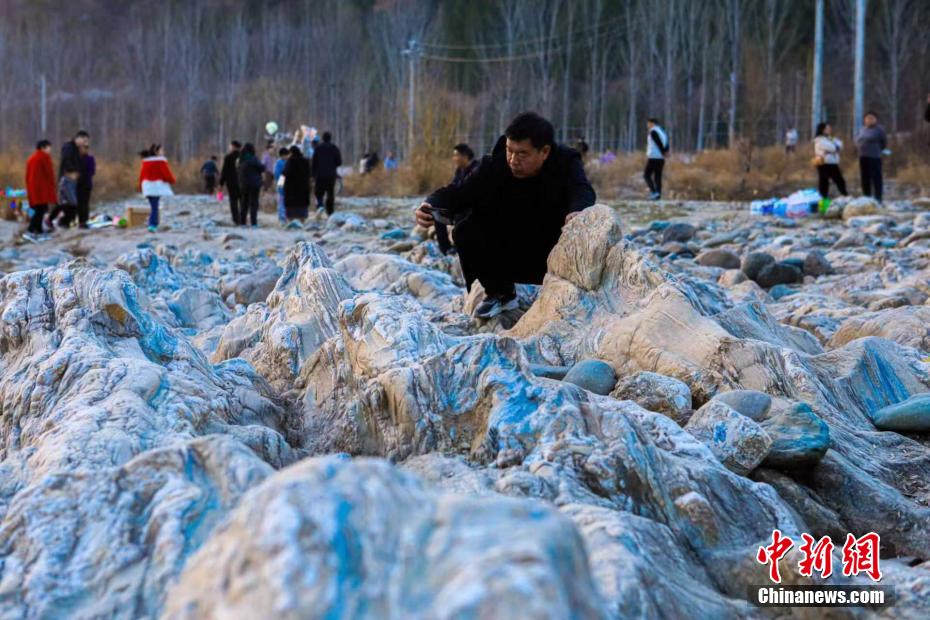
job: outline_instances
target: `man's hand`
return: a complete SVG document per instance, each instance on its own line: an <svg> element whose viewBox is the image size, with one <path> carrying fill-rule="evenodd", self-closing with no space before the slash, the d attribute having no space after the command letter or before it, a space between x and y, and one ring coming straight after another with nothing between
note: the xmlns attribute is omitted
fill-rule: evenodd
<svg viewBox="0 0 930 620"><path fill-rule="evenodd" d="M432 208L428 203L424 202L415 210L415 217L417 224L425 228L431 227L434 223L434 219L431 212Z"/></svg>
<svg viewBox="0 0 930 620"><path fill-rule="evenodd" d="M579 212L572 212L568 214L567 214L565 218L565 223L566 225L573 219L581 213Z"/></svg>

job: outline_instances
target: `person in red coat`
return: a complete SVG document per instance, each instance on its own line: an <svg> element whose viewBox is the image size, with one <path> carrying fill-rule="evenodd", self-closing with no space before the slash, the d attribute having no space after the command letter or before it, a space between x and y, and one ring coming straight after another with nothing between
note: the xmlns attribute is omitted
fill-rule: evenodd
<svg viewBox="0 0 930 620"><path fill-rule="evenodd" d="M148 229L151 233L156 231L159 223L159 202L161 197L174 195L171 186L177 182L163 154L162 145L155 144L145 150L141 151L140 155L143 159L139 175L138 188L149 201L151 209L148 224Z"/></svg>
<svg viewBox="0 0 930 620"><path fill-rule="evenodd" d="M42 222L49 206L55 204L57 200L57 185L55 179L54 168L50 154L51 150L51 143L47 140L40 140L36 146L36 151L27 159L25 177L28 199L33 212L25 238L31 241L38 241L43 233Z"/></svg>

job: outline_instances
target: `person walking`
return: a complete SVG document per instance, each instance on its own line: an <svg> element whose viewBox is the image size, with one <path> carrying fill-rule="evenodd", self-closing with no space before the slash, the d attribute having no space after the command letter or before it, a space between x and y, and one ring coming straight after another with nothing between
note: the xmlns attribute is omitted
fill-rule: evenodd
<svg viewBox="0 0 930 620"><path fill-rule="evenodd" d="M288 148L283 147L279 149L277 162L276 160L273 173L277 199L277 209L279 222L283 225L287 223L284 186L285 180L283 174L290 152Z"/></svg>
<svg viewBox="0 0 930 620"><path fill-rule="evenodd" d="M662 185L662 177L666 156L669 150L669 140L667 135L656 118L648 118L647 123L647 164L644 171L644 178L650 190L650 199L655 200L661 199Z"/></svg>
<svg viewBox="0 0 930 620"><path fill-rule="evenodd" d="M215 192L217 177L219 173L219 169L216 155L212 155L202 166L200 170L200 174L204 181L205 193L211 195Z"/></svg>
<svg viewBox="0 0 930 620"><path fill-rule="evenodd" d="M342 164L342 158L340 150L332 141L332 135L328 131L323 133L323 141L314 151L311 163L311 174L315 183L314 191L318 210L325 208L326 215L331 215L334 211L334 201L335 185L338 174L338 169Z"/></svg>
<svg viewBox="0 0 930 620"><path fill-rule="evenodd" d="M860 174L863 195L872 197L881 204L883 193L882 160L883 151L887 148L887 136L885 131L878 123L878 115L871 111L864 114L863 125L856 137L859 154Z"/></svg>
<svg viewBox="0 0 930 620"><path fill-rule="evenodd" d="M839 165L841 152L843 145L842 141L832 136L832 128L829 123L821 122L816 127L816 136L814 142L814 156L813 163L818 173L818 189L822 198L828 198L830 179L835 183L840 194L846 197L847 193L846 183Z"/></svg>
<svg viewBox="0 0 930 620"><path fill-rule="evenodd" d="M236 226L243 224L240 220L240 212L239 205L241 194L237 169L237 164L241 147L241 142L234 140L230 142L228 153L224 157L219 182L221 189L225 188L228 195L233 224Z"/></svg>
<svg viewBox="0 0 930 620"><path fill-rule="evenodd" d="M799 134L796 128L792 128L788 129L785 135L785 150L786 154L794 154L796 150L799 139Z"/></svg>
<svg viewBox="0 0 930 620"><path fill-rule="evenodd" d="M274 179L275 151L274 140L270 140L266 143L266 147L261 159L264 169L262 174L263 178L263 185L262 189L265 191L271 191L274 187Z"/></svg>
<svg viewBox="0 0 930 620"><path fill-rule="evenodd" d="M92 187L92 181L86 169L86 163L83 156L89 146L90 135L85 130L79 130L71 140L62 146L58 177L63 177L67 169L79 170L78 189L78 210L77 215L80 228L87 229L89 216L89 204Z"/></svg>
<svg viewBox="0 0 930 620"><path fill-rule="evenodd" d="M44 139L37 142L35 151L27 158L25 173L25 181L28 201L32 212L27 230L22 237L31 242L37 242L43 239L43 220L49 206L57 202L55 175L54 167L51 157L51 143Z"/></svg>
<svg viewBox="0 0 930 620"><path fill-rule="evenodd" d="M453 147L452 161L455 167L455 171L451 184L453 186L459 186L471 175L478 166L478 162L475 158L473 150L466 144L460 143ZM441 252L445 255L449 254L454 251L454 247L450 238L447 225L437 221L434 225L437 239L437 243Z"/></svg>
<svg viewBox="0 0 930 620"><path fill-rule="evenodd" d="M288 222L288 227L300 227L299 222L303 222L308 216L310 201L311 164L303 155L302 150L297 146L291 146L283 171L284 182L283 189L284 195L285 215ZM317 148L315 155L319 152Z"/></svg>
<svg viewBox="0 0 930 620"><path fill-rule="evenodd" d="M177 182L169 167L160 144L154 144L139 153L142 158L138 183L138 189L147 199L150 205L150 215L148 219L148 231L153 233L157 231L159 223L159 206L161 198L173 195L172 186Z"/></svg>
<svg viewBox="0 0 930 620"><path fill-rule="evenodd" d="M415 218L420 226L429 227L436 221L453 224L455 242L467 288L479 280L487 297L475 310L476 318L487 319L517 307L515 283L541 284L547 272L547 258L560 237L562 227L584 209L594 204L596 195L585 174L580 155L576 150L556 143L554 128L548 120L534 113L523 113L514 118L491 152L460 185L449 185L434 192L416 209Z"/></svg>
<svg viewBox="0 0 930 620"><path fill-rule="evenodd" d="M239 220L241 226L246 226L249 218L252 228L257 228L257 216L259 205L259 199L263 184L264 166L257 156L254 145L246 142L242 149L237 164L239 183L242 196L240 204L240 215Z"/></svg>
<svg viewBox="0 0 930 620"><path fill-rule="evenodd" d="M384 160L384 167L386 171L396 171L398 168L398 162L395 155L393 151L388 151Z"/></svg>

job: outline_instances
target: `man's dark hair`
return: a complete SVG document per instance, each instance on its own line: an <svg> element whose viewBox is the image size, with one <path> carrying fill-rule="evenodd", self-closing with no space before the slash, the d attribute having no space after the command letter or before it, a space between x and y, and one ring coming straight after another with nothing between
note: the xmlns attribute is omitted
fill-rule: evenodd
<svg viewBox="0 0 930 620"><path fill-rule="evenodd" d="M322 134L322 136L323 142L327 143L331 142L332 138L331 132L327 131Z"/></svg>
<svg viewBox="0 0 930 620"><path fill-rule="evenodd" d="M242 143L237 140L232 140L230 143L234 148L239 149L242 147Z"/></svg>
<svg viewBox="0 0 930 620"><path fill-rule="evenodd" d="M647 122L657 125L660 125L660 122L658 118L654 117L648 117Z"/></svg>
<svg viewBox="0 0 930 620"><path fill-rule="evenodd" d="M283 157L285 156L289 153L289 149L287 147L283 147L279 149L278 153L279 157Z"/></svg>
<svg viewBox="0 0 930 620"><path fill-rule="evenodd" d="M475 156L473 151L468 145L464 143L460 143L453 147L453 151L458 153L466 157L470 160L474 159Z"/></svg>
<svg viewBox="0 0 930 620"><path fill-rule="evenodd" d="M218 159L217 155L213 154L215 155L211 155L210 159L213 161L217 161Z"/></svg>
<svg viewBox="0 0 930 620"><path fill-rule="evenodd" d="M250 143L246 143L243 147L242 150L243 154L247 155L252 154L250 155L255 155L255 149L254 144Z"/></svg>
<svg viewBox="0 0 930 620"><path fill-rule="evenodd" d="M821 122L817 124L815 132L815 136L820 136L824 135L824 132L826 127L829 123L825 122Z"/></svg>
<svg viewBox="0 0 930 620"><path fill-rule="evenodd" d="M84 130L79 130L75 135L74 138L83 137L89 138L90 136L88 132Z"/></svg>
<svg viewBox="0 0 930 620"><path fill-rule="evenodd" d="M555 140L554 127L548 120L533 112L527 112L519 115L513 119L505 131L505 137L515 141L521 141L529 139L534 148L540 149L548 145L553 147Z"/></svg>
<svg viewBox="0 0 930 620"><path fill-rule="evenodd" d="M299 146L294 145L289 148L289 152L291 157L302 157L302 152Z"/></svg>
<svg viewBox="0 0 930 620"><path fill-rule="evenodd" d="M863 116L863 118L870 115L873 116L878 120L879 118L878 114L874 111L873 110L869 110L868 112L867 110Z"/></svg>
<svg viewBox="0 0 930 620"><path fill-rule="evenodd" d="M80 170L72 165L67 165L64 170L64 174L79 173L80 173Z"/></svg>
<svg viewBox="0 0 930 620"><path fill-rule="evenodd" d="M42 139L37 142L36 147L37 151L45 148L51 146L51 142L50 141L46 139Z"/></svg>

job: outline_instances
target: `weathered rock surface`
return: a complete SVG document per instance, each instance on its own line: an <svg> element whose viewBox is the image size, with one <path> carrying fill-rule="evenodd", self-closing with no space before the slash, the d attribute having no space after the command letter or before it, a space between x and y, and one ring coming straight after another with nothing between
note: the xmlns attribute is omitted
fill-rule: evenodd
<svg viewBox="0 0 930 620"><path fill-rule="evenodd" d="M520 309L505 321L476 322L467 313L483 295L478 284L464 297L459 266L419 230L400 238L408 228L410 203L397 203L401 219L362 217L354 208L299 232L260 227L225 242L217 223L171 226L156 245L133 230L95 233L108 241L74 264L65 248L23 246L1 258L20 269L0 280L0 617L242 617L336 615L368 617L478 616L589 617L758 617L746 598L747 586L767 579L754 554L776 527L797 540L801 531L843 539L847 531L881 533L885 582L901 594L894 612L921 618L930 613L930 579L912 559L930 557L930 457L924 436L930 376L922 311L930 293L930 256L921 234L930 222L910 205L890 202L882 215L786 221L700 211L700 231L664 221L621 227L612 208L594 206L566 225L542 287L519 287ZM583 360L599 360L621 379L607 397L560 379ZM758 270L777 264L804 272L805 279L764 290L742 273L755 255ZM746 256L738 271L700 263L700 247ZM868 244L829 250L850 230ZM783 566L787 583L804 583L791 565Z"/></svg>
<svg viewBox="0 0 930 620"><path fill-rule="evenodd" d="M169 595L166 618L259 617L273 609L276 616L285 618L326 617L380 618L393 617L462 617L605 618L605 614L589 570L584 544L570 520L551 507L534 502L497 497L475 498L429 492L414 476L399 471L383 461L328 458L306 460L271 477L247 494L220 529L193 557Z"/></svg>
<svg viewBox="0 0 930 620"><path fill-rule="evenodd" d="M596 394L607 395L613 390L617 380L616 374L610 365L600 360L582 360L572 366L564 378L564 381L577 385Z"/></svg>

